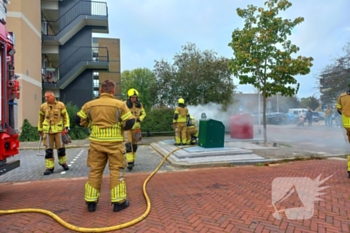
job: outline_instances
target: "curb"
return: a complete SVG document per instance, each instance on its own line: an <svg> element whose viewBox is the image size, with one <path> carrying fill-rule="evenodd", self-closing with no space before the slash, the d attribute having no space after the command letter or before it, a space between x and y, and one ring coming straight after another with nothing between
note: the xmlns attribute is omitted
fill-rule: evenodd
<svg viewBox="0 0 350 233"><path fill-rule="evenodd" d="M78 145L80 146L76 145L72 145L68 146L65 146L66 149L75 148L86 148L90 146L88 145ZM17 150L38 150L38 147L21 147ZM41 150L45 148L42 146L41 146L40 150L41 148Z"/></svg>
<svg viewBox="0 0 350 233"><path fill-rule="evenodd" d="M87 148L91 145L89 144L77 145L71 144L73 145L66 145L65 147L66 149L75 148ZM23 147L19 147L18 150L37 150L38 148L38 146L27 146ZM138 143L138 145L150 145L151 142L144 142L142 143ZM42 145L41 144L40 149L44 149L44 146Z"/></svg>

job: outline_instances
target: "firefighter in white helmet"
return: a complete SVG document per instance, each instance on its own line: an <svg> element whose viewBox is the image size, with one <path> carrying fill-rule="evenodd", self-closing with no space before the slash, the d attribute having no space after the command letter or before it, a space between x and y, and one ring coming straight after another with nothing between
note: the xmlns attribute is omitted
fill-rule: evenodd
<svg viewBox="0 0 350 233"><path fill-rule="evenodd" d="M139 95L138 91L136 89L132 88L128 90L127 95L128 99L126 102L126 104L135 118L136 122L131 130L125 131L124 136L125 136L126 154L126 159L128 164L127 168L131 171L133 168L135 163L136 157L136 153L138 146L138 142L141 141L141 122L145 119L146 115L146 112L142 104L138 99Z"/></svg>
<svg viewBox="0 0 350 233"><path fill-rule="evenodd" d="M179 98L181 99L178 99L178 108L177 106L174 113L173 122L173 126L175 130L175 145L186 145L187 143L186 130L187 132L187 119L190 117L189 112L186 106L185 107L185 102L183 98Z"/></svg>

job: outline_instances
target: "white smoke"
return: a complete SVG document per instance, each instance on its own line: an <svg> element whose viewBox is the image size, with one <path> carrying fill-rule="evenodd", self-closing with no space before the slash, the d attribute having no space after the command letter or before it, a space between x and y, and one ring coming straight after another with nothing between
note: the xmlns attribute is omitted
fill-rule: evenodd
<svg viewBox="0 0 350 233"><path fill-rule="evenodd" d="M209 103L205 105L191 106L187 106L190 115L194 117L197 122L202 118L202 116L203 112L206 116L206 119L212 119L217 121L221 121L225 126L225 131L229 130L229 124L230 118L232 114L230 113L230 109L226 112L222 110L222 105L220 104L213 103Z"/></svg>

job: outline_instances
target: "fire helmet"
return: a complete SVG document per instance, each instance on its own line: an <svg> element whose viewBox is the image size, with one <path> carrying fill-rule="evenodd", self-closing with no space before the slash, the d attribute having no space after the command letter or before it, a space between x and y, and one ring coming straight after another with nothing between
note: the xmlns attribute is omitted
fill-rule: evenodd
<svg viewBox="0 0 350 233"><path fill-rule="evenodd" d="M128 98L133 97L138 97L139 94L137 90L133 88L132 88L128 90L127 94Z"/></svg>
<svg viewBox="0 0 350 233"><path fill-rule="evenodd" d="M185 102L183 98L179 98L181 99L178 99L178 104L184 104Z"/></svg>

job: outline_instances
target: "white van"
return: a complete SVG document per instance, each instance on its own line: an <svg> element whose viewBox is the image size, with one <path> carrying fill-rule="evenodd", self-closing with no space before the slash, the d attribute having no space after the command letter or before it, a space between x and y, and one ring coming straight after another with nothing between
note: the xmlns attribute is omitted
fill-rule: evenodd
<svg viewBox="0 0 350 233"><path fill-rule="evenodd" d="M306 112L309 110L306 108L292 108L288 110L288 114L293 114L295 116L299 116L299 114L303 109L305 113Z"/></svg>

